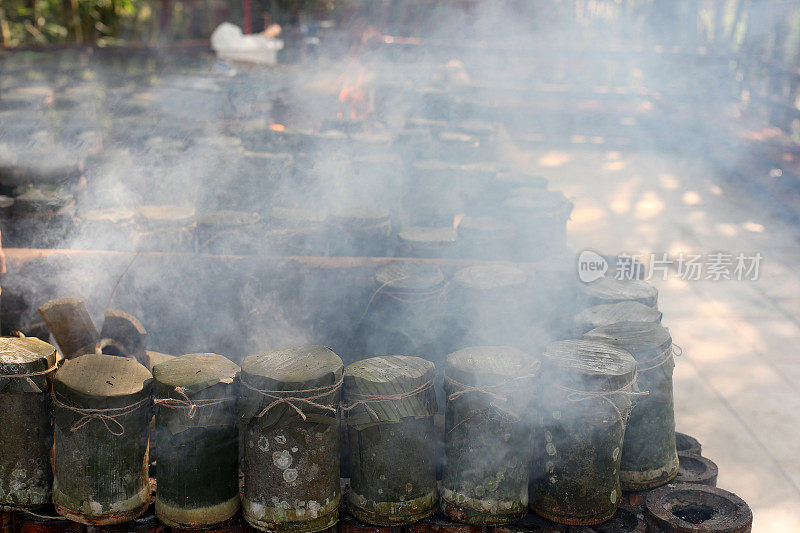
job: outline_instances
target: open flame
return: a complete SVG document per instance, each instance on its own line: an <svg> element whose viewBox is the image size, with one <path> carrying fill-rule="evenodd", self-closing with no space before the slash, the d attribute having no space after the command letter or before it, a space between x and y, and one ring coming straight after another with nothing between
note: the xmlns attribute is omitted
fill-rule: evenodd
<svg viewBox="0 0 800 533"><path fill-rule="evenodd" d="M286 126L282 124L276 123L272 124L270 124L269 128L274 131L278 132L282 132L286 130Z"/></svg>
<svg viewBox="0 0 800 533"><path fill-rule="evenodd" d="M370 95L365 86L365 75L363 69L358 72L355 79L351 76L344 74L338 77L336 81L336 87L340 88L338 94L338 100L342 106L342 110L336 114L339 119L345 116L352 119L363 118L370 114L372 110L372 103Z"/></svg>

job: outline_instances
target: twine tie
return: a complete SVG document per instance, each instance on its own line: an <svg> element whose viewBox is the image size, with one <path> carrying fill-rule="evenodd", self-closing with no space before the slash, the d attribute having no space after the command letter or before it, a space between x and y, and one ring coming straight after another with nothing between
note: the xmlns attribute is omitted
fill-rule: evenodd
<svg viewBox="0 0 800 533"><path fill-rule="evenodd" d="M635 372L633 378L629 383L618 389L611 391L592 391L578 390L556 385L557 388L568 393L567 400L571 402L581 402L593 399L603 399L611 405L616 413L624 429L626 423L625 418L619 408L617 407L612 398L617 395L638 396L642 396L649 395L649 391L634 391L632 390L637 380L637 376L638 372Z"/></svg>
<svg viewBox="0 0 800 533"><path fill-rule="evenodd" d="M197 412L198 408L208 407L225 403L234 400L234 397L203 399L192 400L187 396L185 387L175 387L174 391L182 397L180 398L155 398L154 403L168 408L172 408L176 409L180 408L187 409L187 415L189 419L193 419Z"/></svg>
<svg viewBox="0 0 800 533"><path fill-rule="evenodd" d="M371 408L369 404L374 403L378 403L386 401L397 401L409 398L417 395L433 388L434 382L431 380L416 388L408 392L389 395L378 395L358 393L350 393L349 396L357 398L355 401L348 405L343 405L342 410L346 412L354 409L359 405L363 406L370 416L378 420L379 418L376 412Z"/></svg>
<svg viewBox="0 0 800 533"><path fill-rule="evenodd" d="M514 377L494 385L472 386L466 385L451 378L445 374L444 379L447 384L459 388L448 396L448 400L453 401L466 394L471 393L478 393L486 395L503 402L508 402L508 394L518 389L521 381L533 379L538 376L537 371L541 365L541 361L537 361L528 368L529 373L521 376Z"/></svg>
<svg viewBox="0 0 800 533"><path fill-rule="evenodd" d="M122 436L125 432L125 427L116 419L134 412L151 401L150 397L145 398L133 404L117 408L97 409L79 408L62 403L58 399L54 393L52 396L53 404L59 407L82 415L82 417L75 421L70 428L71 432L78 431L93 420L98 420L102 422L108 432L117 437Z"/></svg>
<svg viewBox="0 0 800 533"><path fill-rule="evenodd" d="M343 377L332 385L318 388L295 390L264 390L258 389L250 385L243 378L240 382L243 386L273 401L264 408L256 417L261 419L268 411L281 404L285 404L290 407L305 421L308 417L297 404L302 403L311 407L334 413L336 413L337 407L316 401L331 395L337 391L342 387ZM293 394L307 394L311 396L290 396Z"/></svg>
<svg viewBox="0 0 800 533"><path fill-rule="evenodd" d="M654 357L641 363L637 367L637 372L644 372L649 371L664 365L674 356L678 356L682 355L682 348L672 343L669 347Z"/></svg>
<svg viewBox="0 0 800 533"><path fill-rule="evenodd" d="M58 363L57 363L45 370L41 371L27 373L21 374L0 374L0 379L5 378L24 378L37 376L44 375L48 374L58 369Z"/></svg>

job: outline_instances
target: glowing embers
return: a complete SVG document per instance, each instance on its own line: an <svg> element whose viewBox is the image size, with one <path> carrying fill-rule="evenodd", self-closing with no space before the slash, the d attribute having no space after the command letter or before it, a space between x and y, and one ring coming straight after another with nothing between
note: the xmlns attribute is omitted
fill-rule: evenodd
<svg viewBox="0 0 800 533"><path fill-rule="evenodd" d="M367 85L367 77L364 70L360 69L355 75L348 73L342 74L336 81L336 87L339 88L337 99L340 105L340 109L337 113L337 118L344 118L361 119L373 113L375 108L374 97L373 93Z"/></svg>

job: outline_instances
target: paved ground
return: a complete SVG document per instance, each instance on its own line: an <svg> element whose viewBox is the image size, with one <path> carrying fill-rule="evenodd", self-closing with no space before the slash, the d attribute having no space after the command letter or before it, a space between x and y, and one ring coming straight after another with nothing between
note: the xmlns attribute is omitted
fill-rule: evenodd
<svg viewBox="0 0 800 533"><path fill-rule="evenodd" d="M577 203L569 229L569 245L574 251L589 247L607 253L630 252L668 252L675 258L679 252L760 252L763 256L759 281L682 281L673 270L667 281L657 280L664 322L683 351L675 372L677 428L701 440L704 455L718 463L720 470L718 486L737 493L749 503L755 514L754 532L786 533L800 530L800 357L800 249L798 228L777 218L751 199L744 197L711 167L679 157L574 146L572 150L531 153L542 174L550 179L552 188L560 188Z"/></svg>

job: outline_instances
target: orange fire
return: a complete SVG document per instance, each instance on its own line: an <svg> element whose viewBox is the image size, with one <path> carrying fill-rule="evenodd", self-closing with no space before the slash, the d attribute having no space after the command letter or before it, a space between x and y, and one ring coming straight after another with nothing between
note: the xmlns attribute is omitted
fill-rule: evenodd
<svg viewBox="0 0 800 533"><path fill-rule="evenodd" d="M365 76L363 70L358 73L355 79L346 75L341 75L336 81L336 88L341 87L338 93L338 100L343 105L343 110L336 114L340 119L342 115L346 115L350 118L363 118L369 114L372 110L372 104L369 92L365 87Z"/></svg>
<svg viewBox="0 0 800 533"><path fill-rule="evenodd" d="M454 216L453 223L453 230L457 230L460 224L466 215L463 213L459 213Z"/></svg>
<svg viewBox="0 0 800 533"><path fill-rule="evenodd" d="M342 88L338 96L339 102L356 101L362 101L365 97L365 92L363 88L363 72L359 72L357 80L354 84L350 84L347 80L342 79Z"/></svg>
<svg viewBox="0 0 800 533"><path fill-rule="evenodd" d="M274 131L278 132L282 132L285 131L286 127L284 125L275 123L276 124L270 124L269 128Z"/></svg>

